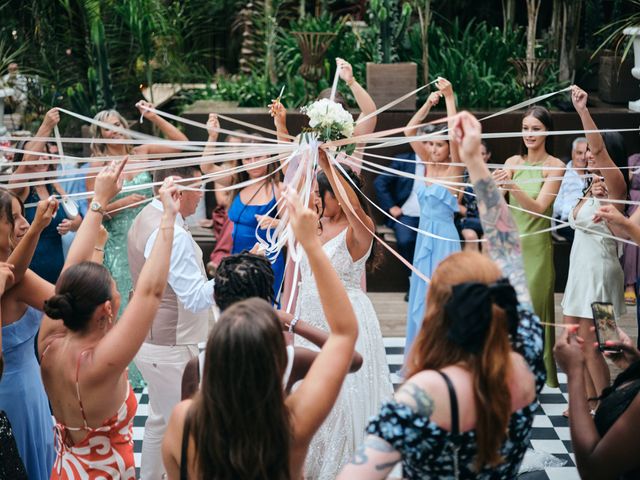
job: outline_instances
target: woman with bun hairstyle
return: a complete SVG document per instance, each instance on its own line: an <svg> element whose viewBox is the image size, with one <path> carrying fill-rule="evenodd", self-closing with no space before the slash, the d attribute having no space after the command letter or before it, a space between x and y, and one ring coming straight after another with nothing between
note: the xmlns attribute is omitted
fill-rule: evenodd
<svg viewBox="0 0 640 480"><path fill-rule="evenodd" d="M158 239L142 271L134 294L120 320L115 325L113 320L120 303L120 297L113 279L105 267L96 263L76 260L86 257L95 242L104 212L103 207L121 190L123 179L122 171L126 162L114 162L97 176L94 189L95 196L74 242L53 296L45 302L45 315L39 335L38 350L41 357L41 373L56 422L57 457L51 475L51 479L100 478L135 479L132 433L132 424L138 403L127 378L126 368L140 347L151 325L166 286L175 219L178 211L177 189L168 178L160 191L164 212L159 229Z"/></svg>

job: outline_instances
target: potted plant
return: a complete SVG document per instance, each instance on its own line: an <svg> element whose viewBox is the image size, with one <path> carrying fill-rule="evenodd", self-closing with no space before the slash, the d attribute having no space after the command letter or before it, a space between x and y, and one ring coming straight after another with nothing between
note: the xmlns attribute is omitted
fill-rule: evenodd
<svg viewBox="0 0 640 480"><path fill-rule="evenodd" d="M416 89L417 79L417 65L413 62L391 63L397 60L396 48L408 25L412 10L410 3L399 0L371 0L369 11L370 26L375 29L379 36L379 55L381 63L367 63L366 67L367 89L378 107L382 106ZM394 106L393 110L415 110L417 97L413 96Z"/></svg>

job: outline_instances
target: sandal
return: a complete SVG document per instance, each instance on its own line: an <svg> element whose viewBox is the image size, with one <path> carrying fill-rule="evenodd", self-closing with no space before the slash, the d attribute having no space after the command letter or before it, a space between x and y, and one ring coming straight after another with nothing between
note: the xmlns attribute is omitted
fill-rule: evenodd
<svg viewBox="0 0 640 480"><path fill-rule="evenodd" d="M636 297L635 292L629 290L625 291L624 296L625 304L628 306L632 306L636 304Z"/></svg>

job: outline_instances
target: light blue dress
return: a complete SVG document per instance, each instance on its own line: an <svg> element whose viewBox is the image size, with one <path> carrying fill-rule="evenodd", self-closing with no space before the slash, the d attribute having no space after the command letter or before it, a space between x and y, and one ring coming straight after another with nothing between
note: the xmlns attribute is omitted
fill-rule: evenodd
<svg viewBox="0 0 640 480"><path fill-rule="evenodd" d="M18 450L25 466L30 480L49 480L55 458L53 422L46 393L41 379L41 375L34 348L34 341L40 325L42 312L28 306L25 314L17 321L2 328L2 345L5 363L3 376L0 382L0 409L5 411L13 429Z"/></svg>
<svg viewBox="0 0 640 480"><path fill-rule="evenodd" d="M413 262L414 267L430 278L440 262L453 253L460 251L459 236L454 223L454 215L458 210L458 203L456 197L443 186L436 184L428 186L422 183L417 192L421 210L420 216L419 229L454 241L439 240L418 233ZM417 276L416 273L412 273L410 281L405 358L408 354L411 346L421 327L425 311L426 299L428 291L428 284Z"/></svg>

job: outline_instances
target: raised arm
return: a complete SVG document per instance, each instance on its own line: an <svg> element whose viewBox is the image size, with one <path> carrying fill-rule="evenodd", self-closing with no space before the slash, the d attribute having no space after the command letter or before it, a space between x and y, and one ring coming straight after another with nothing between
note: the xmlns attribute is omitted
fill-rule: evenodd
<svg viewBox="0 0 640 480"><path fill-rule="evenodd" d="M187 136L176 127L159 115L148 110L154 106L146 101L139 101L136 106L144 118L152 122L163 134L169 140L184 142L188 142ZM170 153L180 151L180 147L174 147L156 144L148 144L135 148L136 154Z"/></svg>
<svg viewBox="0 0 640 480"><path fill-rule="evenodd" d="M500 268L516 291L522 307L532 310L531 300L527 284L518 232L517 227L504 198L498 189L480 153L480 141L481 127L479 122L469 113L463 112L456 118L453 130L454 137L460 146L460 153L462 161L466 164L477 198L480 217L484 231L484 236L488 242L488 251L491 258Z"/></svg>
<svg viewBox="0 0 640 480"><path fill-rule="evenodd" d="M375 112L377 108L375 103L366 90L358 83L353 74L352 66L347 62L340 58L336 58L337 67L339 70L339 76L347 85L350 89L361 112L358 119L363 118ZM375 129L377 121L377 117L373 116L362 122L356 125L353 135L355 137L372 133Z"/></svg>
<svg viewBox="0 0 640 480"><path fill-rule="evenodd" d="M38 202L35 215L34 220L21 240L9 256L7 262L14 266L12 278L6 286L6 290L22 281L35 252L41 233L50 223L52 219L56 214L58 206L58 202L55 198L51 197L49 199Z"/></svg>
<svg viewBox="0 0 640 480"><path fill-rule="evenodd" d="M274 124L276 128L278 141L285 142L293 142L289 137L289 132L286 125L286 109L279 98L273 100L271 104L269 104L269 112L271 116L274 120Z"/></svg>
<svg viewBox="0 0 640 480"><path fill-rule="evenodd" d="M134 293L127 307L119 320L115 325L95 347L90 375L101 382L104 377L118 378L138 351L150 328L164 293L167 283L172 245L173 245L175 219L179 208L179 195L172 179L168 177L159 193L163 204L163 213L157 237L150 255L145 262L136 285Z"/></svg>
<svg viewBox="0 0 640 480"><path fill-rule="evenodd" d="M446 109L448 120L448 125L450 141L450 153L452 165L449 168L448 176L457 176L461 175L463 171L463 167L458 165L460 162L459 148L457 142L453 139L452 134L453 123L457 110L455 99L451 82L443 78L439 78L436 84L438 89L445 99Z"/></svg>
<svg viewBox="0 0 640 480"><path fill-rule="evenodd" d="M63 267L63 272L68 268L79 263L92 260L100 235L100 229L104 212L103 207L120 191L124 179L122 172L127 162L127 157L120 161L114 160L99 173L95 182L95 194L89 210L76 234ZM61 329L61 322L52 319L45 315L42 318L40 330L38 336L38 349L40 354L48 337ZM33 280L36 284L45 282L38 277ZM46 290L44 286L38 290ZM37 302L37 297L31 300Z"/></svg>
<svg viewBox="0 0 640 480"><path fill-rule="evenodd" d="M418 132L416 126L423 123L430 111L432 107L438 103L442 95L440 92L432 92L423 106L416 112L407 125L407 127L415 127L405 129L405 135L409 137L416 136ZM410 144L416 155L418 155L423 162L428 162L430 159L430 151L424 141L412 141Z"/></svg>
<svg viewBox="0 0 640 480"><path fill-rule="evenodd" d="M619 199L626 199L627 191L626 183L623 175L611 158L605 147L602 135L598 132L591 132L586 134L588 144L592 154L593 152L596 169L601 169L601 174L605 177L605 182L609 191L610 198ZM574 85L571 91L572 102L581 120L584 130L597 130L597 127L587 108L588 95L585 91ZM621 211L625 205L619 204L615 204Z"/></svg>
<svg viewBox="0 0 640 480"><path fill-rule="evenodd" d="M220 125L217 114L211 113L208 118L207 125L209 134L207 141L212 143L205 146L203 152L203 156L210 156L215 154L217 147L213 143L216 143L219 137L219 131ZM216 163L209 162L201 164L201 170L204 175L218 173L231 168L232 163L226 162ZM225 187L232 185L235 182L236 174L231 172L228 176L215 177L215 184ZM225 197L226 192L215 192L217 201L221 198L220 194Z"/></svg>
<svg viewBox="0 0 640 480"><path fill-rule="evenodd" d="M375 227L373 220L368 216L350 182L337 170L335 166L330 165L327 153L321 149L319 151L319 165L325 173L334 193L335 197L341 206L342 210L349 221L350 229L347 234L347 238L348 244L355 243L355 251L350 251L353 258L361 258L368 250L372 240ZM352 209L348 208L346 204L348 201L351 205ZM342 192L347 193L345 199ZM341 192L340 185L343 191Z"/></svg>
<svg viewBox="0 0 640 480"><path fill-rule="evenodd" d="M316 232L317 215L304 206L295 192L287 189L284 194L291 217L291 226L298 241L306 252L312 272L317 281L317 286L324 313L330 328L329 337L301 385L286 401L292 415L294 442L309 442L330 411L339 393L351 362L358 333L358 327L356 317L345 289L324 251Z"/></svg>
<svg viewBox="0 0 640 480"><path fill-rule="evenodd" d="M60 114L57 108L53 108L46 113L43 121L36 134L36 137L50 137L51 133L60 120ZM30 141L25 144L24 150L36 152L43 152L45 149L46 141ZM14 174L28 173L32 171L32 166L21 164L14 170ZM39 159L38 155L30 154L24 154L22 161L35 161ZM25 196L25 194L29 187L21 187L23 188L13 189L16 194L21 198ZM24 182L24 179L10 179L8 183L20 183Z"/></svg>

